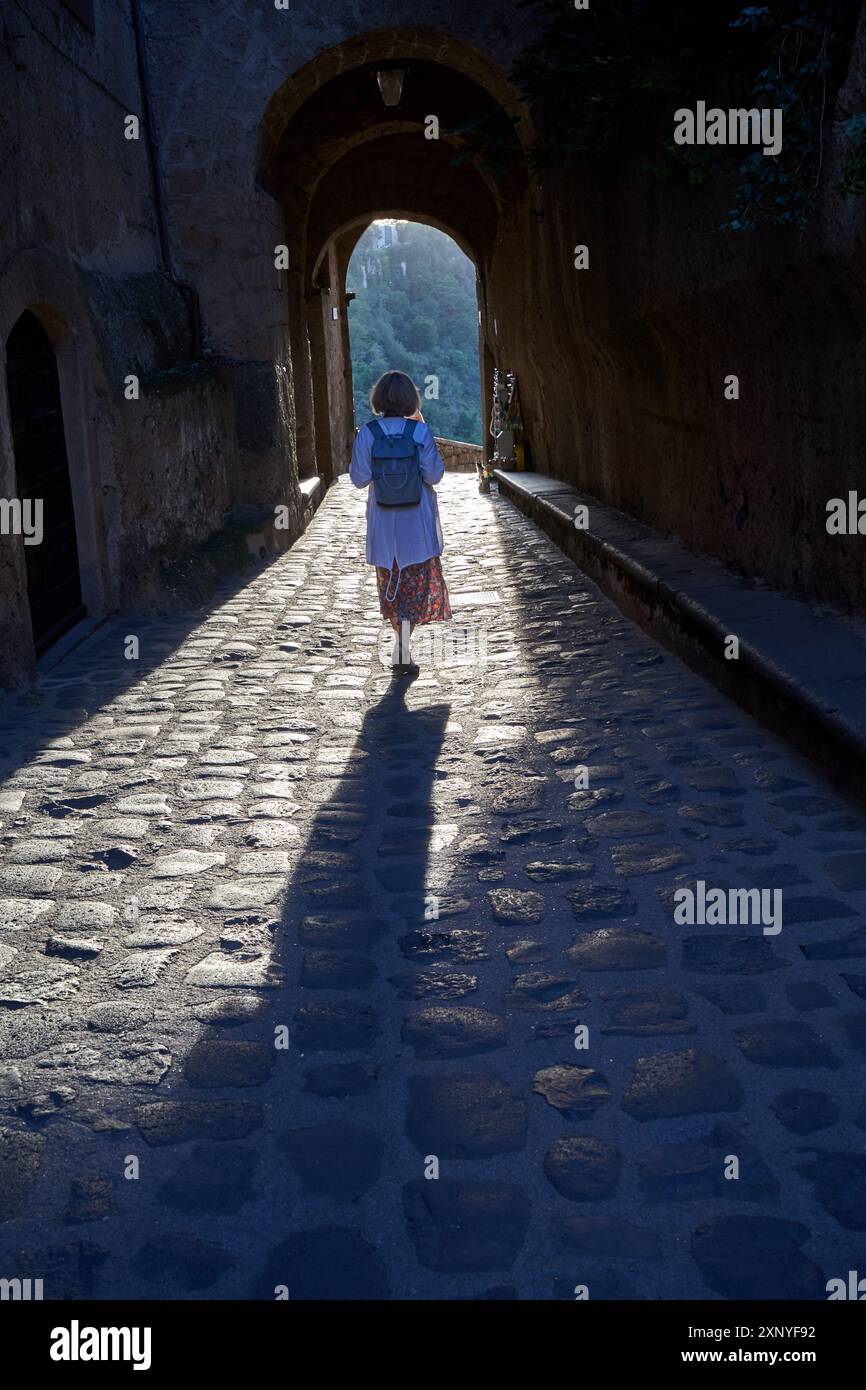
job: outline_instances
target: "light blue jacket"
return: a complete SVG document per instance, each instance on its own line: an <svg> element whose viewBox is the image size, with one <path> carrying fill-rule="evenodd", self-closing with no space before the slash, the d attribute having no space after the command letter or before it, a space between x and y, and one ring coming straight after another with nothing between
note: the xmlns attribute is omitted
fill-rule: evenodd
<svg viewBox="0 0 866 1390"><path fill-rule="evenodd" d="M444 546L434 485L442 479L445 469L429 425L418 421L413 437L420 446L419 455L423 484L420 504L405 509L380 507L371 488L367 500L366 558L368 563L391 569L395 558L399 569L442 554ZM373 441L372 431L365 424L356 436L349 473L351 481L358 488L368 487L372 480L371 458ZM380 417L381 426L389 435L401 432L405 426L404 417Z"/></svg>

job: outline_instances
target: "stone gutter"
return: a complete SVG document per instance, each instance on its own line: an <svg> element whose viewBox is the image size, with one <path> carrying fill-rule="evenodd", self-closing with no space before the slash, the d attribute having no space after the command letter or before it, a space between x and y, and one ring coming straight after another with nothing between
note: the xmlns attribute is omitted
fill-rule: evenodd
<svg viewBox="0 0 866 1390"><path fill-rule="evenodd" d="M828 771L843 791L866 800L866 630L855 618L777 592L730 571L719 561L690 552L682 542L663 537L648 526L561 481L538 473L495 470L501 493L533 519L633 620L773 731ZM574 527L575 508L581 504L589 510L586 530ZM725 657L726 639L732 635L739 639L739 659Z"/></svg>

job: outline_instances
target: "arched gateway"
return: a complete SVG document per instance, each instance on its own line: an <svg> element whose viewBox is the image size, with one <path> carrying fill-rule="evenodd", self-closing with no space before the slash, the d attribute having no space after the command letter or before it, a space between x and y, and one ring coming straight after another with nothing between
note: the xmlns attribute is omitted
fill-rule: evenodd
<svg viewBox="0 0 866 1390"><path fill-rule="evenodd" d="M528 134L528 118L500 69L469 45L415 28L371 32L325 51L289 78L270 100L261 126L256 179L282 206L290 265L287 287L300 471L332 477L346 469L353 432L352 378L346 309L346 273L352 252L364 228L377 217L394 216L430 223L448 232L475 262L478 274L482 374L486 397L492 372L494 317L488 298L488 272L501 222L525 185L519 151ZM478 154L482 148L498 152L495 161Z"/></svg>
<svg viewBox="0 0 866 1390"><path fill-rule="evenodd" d="M48 333L34 314L26 310L13 326L7 341L7 384L18 502L32 521L39 520L24 540L28 597L36 655L40 655L85 614L82 596L77 537L56 358Z"/></svg>

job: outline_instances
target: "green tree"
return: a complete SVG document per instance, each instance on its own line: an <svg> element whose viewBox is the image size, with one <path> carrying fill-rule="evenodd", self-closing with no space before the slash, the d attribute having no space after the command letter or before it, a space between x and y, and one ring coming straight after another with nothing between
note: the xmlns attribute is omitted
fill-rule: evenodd
<svg viewBox="0 0 866 1390"><path fill-rule="evenodd" d="M474 264L448 235L426 225L406 222L393 227L391 245L383 245L382 224L373 224L359 240L348 269L347 288L356 294L349 311L356 423L360 425L370 417L368 394L376 379L389 369L403 370L414 379L424 398L425 382L436 377L440 396L422 400L422 412L436 435L481 443L481 411L478 345L476 278Z"/></svg>

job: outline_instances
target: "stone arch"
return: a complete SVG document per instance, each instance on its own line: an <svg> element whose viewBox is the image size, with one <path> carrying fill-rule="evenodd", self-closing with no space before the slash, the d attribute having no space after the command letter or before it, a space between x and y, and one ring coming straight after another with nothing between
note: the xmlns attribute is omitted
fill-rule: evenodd
<svg viewBox="0 0 866 1390"><path fill-rule="evenodd" d="M68 335L80 332L78 325L86 325L86 309L73 278L47 253L32 250L21 252L12 258L0 273L0 340L4 345L11 330L24 310L29 310L41 321L55 348L59 348Z"/></svg>
<svg viewBox="0 0 866 1390"><path fill-rule="evenodd" d="M75 506L71 486L65 427L55 346L40 316L26 308L13 326L6 341L6 387L12 433L15 476L14 505L19 509L16 528L23 548L33 638L37 655L44 653L86 614L82 601Z"/></svg>
<svg viewBox="0 0 866 1390"><path fill-rule="evenodd" d="M466 42L419 26L373 30L325 50L287 79L269 101L261 126L256 169L257 183L281 204L292 273L287 277L288 331L293 365L300 473L316 470L330 479L346 469L353 431L352 376L346 310L345 274L359 228L379 216L398 215L435 225L454 238L476 264L480 306L489 305L487 278L501 221L527 188L524 146L531 138L530 118L504 73L491 59ZM406 79L399 108L386 108L375 82L376 67L406 65ZM480 128L503 157L496 163L474 156L466 134ZM440 121L437 140L425 138L430 114ZM481 413L489 412L489 390L485 389ZM481 361L490 363L482 341Z"/></svg>
<svg viewBox="0 0 866 1390"><path fill-rule="evenodd" d="M106 564L104 529L94 421L96 384L104 385L101 358L77 284L49 254L28 249L13 257L0 274L0 453L0 493L7 498L15 493L15 463L6 379L6 347L10 333L23 314L30 311L44 329L53 348L57 367L66 449L75 518L82 599L89 618L100 618L106 611ZM15 546L12 559L15 569L15 586L23 601L16 605L21 629L16 640L32 655L32 635L28 626L23 546ZM24 663L32 671L32 659Z"/></svg>
<svg viewBox="0 0 866 1390"><path fill-rule="evenodd" d="M308 282L312 283L313 268L321 262L322 248L339 230L357 221L398 214L387 211L398 207L408 219L437 224L463 247L478 266L483 266L489 257L495 235L497 212L494 197L470 168L453 169L448 166L446 154L438 152L418 167L411 166L412 145L418 138L412 135L394 135L383 140L371 140L335 163L318 183L309 205L306 232ZM394 166L402 161L405 172L397 172Z"/></svg>
<svg viewBox="0 0 866 1390"><path fill-rule="evenodd" d="M356 217L335 231L322 248L317 258L313 284L307 295L307 302L321 305L321 314L313 313L310 318L310 340L313 374L312 393L315 412L317 448L320 470L332 478L346 469L354 435L354 380L348 322L346 280L350 260L360 237L372 221L380 217L395 217L434 226L455 241L474 264L476 273L476 293L480 314L481 298L479 264L472 245L465 242L448 223L410 208L384 208ZM488 376L493 376L482 333L479 329L479 348L481 413L488 409L485 390ZM336 308L337 318L329 318Z"/></svg>
<svg viewBox="0 0 866 1390"><path fill-rule="evenodd" d="M373 29L334 45L305 64L289 77L270 98L262 118L256 158L256 181L265 191L274 193L278 182L276 165L283 132L306 101L317 91L335 78L353 69L404 58L408 61L427 60L465 76L481 86L513 122L521 147L527 148L533 139L532 121L528 109L499 66L482 51L465 41L423 26L400 26L393 28Z"/></svg>
<svg viewBox="0 0 866 1390"><path fill-rule="evenodd" d="M451 224L434 216L419 213L416 209L402 206L380 208L374 213L360 214L351 218L333 231L333 238L347 249L349 261L358 241L373 221L391 219L415 222L431 226L449 236L460 248L469 259L476 261L476 251ZM320 246L318 254L311 261L311 280L315 283L327 252L327 242Z"/></svg>

